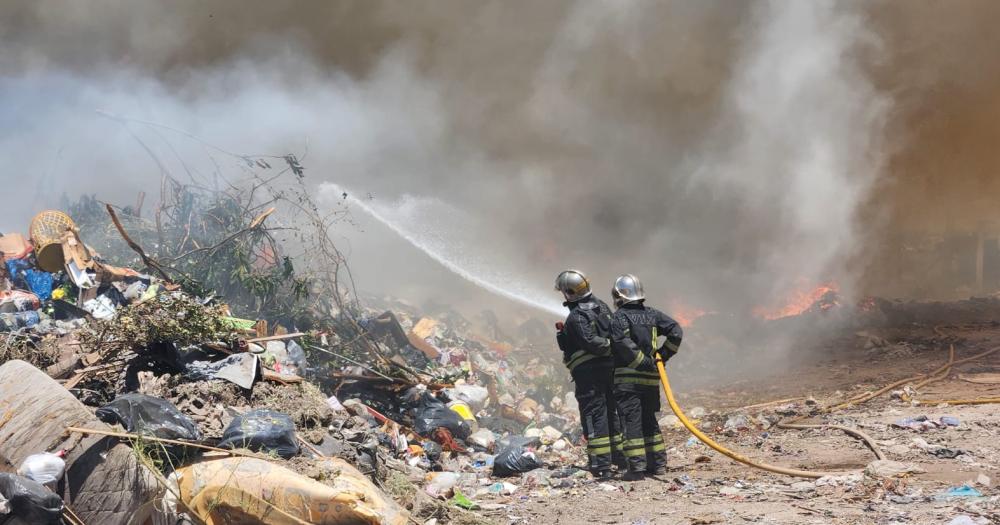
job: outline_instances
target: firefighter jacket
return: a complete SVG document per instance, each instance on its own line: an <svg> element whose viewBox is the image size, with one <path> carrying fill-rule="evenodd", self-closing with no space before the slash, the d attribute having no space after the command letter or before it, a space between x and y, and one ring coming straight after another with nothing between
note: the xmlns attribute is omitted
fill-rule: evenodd
<svg viewBox="0 0 1000 525"><path fill-rule="evenodd" d="M613 364L611 356L611 321L612 313L607 304L592 295L580 301L564 303L570 310L562 331L557 333L557 341L563 353L563 362L574 376L581 371L594 368L611 368Z"/></svg>
<svg viewBox="0 0 1000 525"><path fill-rule="evenodd" d="M630 389L640 387L657 387L659 383L659 375L655 363L655 356L658 351L665 361L676 354L683 336L682 329L676 321L657 309L648 307L641 303L632 303L621 306L613 315L612 334L615 368L615 386Z"/></svg>

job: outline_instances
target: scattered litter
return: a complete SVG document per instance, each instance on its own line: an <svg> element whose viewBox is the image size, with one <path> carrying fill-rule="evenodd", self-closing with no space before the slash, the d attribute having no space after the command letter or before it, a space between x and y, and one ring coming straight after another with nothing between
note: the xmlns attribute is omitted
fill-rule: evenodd
<svg viewBox="0 0 1000 525"><path fill-rule="evenodd" d="M490 429L480 429L469 436L467 441L485 450L491 450L496 442L496 436Z"/></svg>
<svg viewBox="0 0 1000 525"><path fill-rule="evenodd" d="M725 423L723 429L726 433L731 434L750 429L750 422L748 417L742 414L738 414L729 417Z"/></svg>
<svg viewBox="0 0 1000 525"><path fill-rule="evenodd" d="M128 433L144 434L166 439L200 440L201 435L196 425L168 401L139 393L129 393L121 396L96 411L95 415L104 422L111 424L120 424Z"/></svg>
<svg viewBox="0 0 1000 525"><path fill-rule="evenodd" d="M970 485L961 485L963 486L952 487L934 497L935 499L944 500L956 498L975 498L982 497L983 494Z"/></svg>
<svg viewBox="0 0 1000 525"><path fill-rule="evenodd" d="M939 421L942 425L947 426L956 426L956 427L960 425L960 420L957 418L949 416L942 416Z"/></svg>
<svg viewBox="0 0 1000 525"><path fill-rule="evenodd" d="M428 475L429 481L425 487L425 491L431 496L444 498L448 495L459 480L459 474L454 472L435 472Z"/></svg>
<svg viewBox="0 0 1000 525"><path fill-rule="evenodd" d="M919 432L924 432L928 430L935 429L943 425L931 420L926 416L916 416L918 417L900 419L892 424L896 427L913 430Z"/></svg>
<svg viewBox="0 0 1000 525"><path fill-rule="evenodd" d="M966 451L960 449L944 447L937 447L928 451L933 455L945 459L953 459L961 455L966 454Z"/></svg>
<svg viewBox="0 0 1000 525"><path fill-rule="evenodd" d="M987 488L991 486L991 478L981 473L976 476L977 477L975 481L976 484Z"/></svg>
<svg viewBox="0 0 1000 525"><path fill-rule="evenodd" d="M295 436L295 426L289 416L272 410L259 409L236 417L225 430L218 446L222 448L245 448L255 451L273 452L279 456L287 459L298 454L300 449Z"/></svg>
<svg viewBox="0 0 1000 525"><path fill-rule="evenodd" d="M533 450L527 447L524 442L517 442L506 447L500 451L494 459L493 474L497 476L504 477L512 476L533 470L542 467L542 464Z"/></svg>
<svg viewBox="0 0 1000 525"><path fill-rule="evenodd" d="M259 360L257 356L251 353L239 353L214 362L208 361L195 361L187 364L186 371L187 375L193 380L222 379L229 381L247 390L251 389L259 374L258 367Z"/></svg>
<svg viewBox="0 0 1000 525"><path fill-rule="evenodd" d="M463 494L459 489L455 489L454 494L450 501L454 505L467 510L476 510L480 507Z"/></svg>
<svg viewBox="0 0 1000 525"><path fill-rule="evenodd" d="M744 491L735 487L725 486L719 489L719 494L723 496L739 496L745 493Z"/></svg>
<svg viewBox="0 0 1000 525"><path fill-rule="evenodd" d="M865 474L871 477L878 478L889 478L908 474L925 472L923 469L915 465L889 460L877 460L868 464L865 469Z"/></svg>
<svg viewBox="0 0 1000 525"><path fill-rule="evenodd" d="M25 459L17 470L17 474L44 485L57 482L63 475L66 465L63 458L65 454L63 450L58 453L42 453L30 455Z"/></svg>
<svg viewBox="0 0 1000 525"><path fill-rule="evenodd" d="M27 523L40 524L59 523L61 518L63 503L62 499L38 482L16 475L4 473L0 473L0 495L6 500L13 516L19 518Z"/></svg>

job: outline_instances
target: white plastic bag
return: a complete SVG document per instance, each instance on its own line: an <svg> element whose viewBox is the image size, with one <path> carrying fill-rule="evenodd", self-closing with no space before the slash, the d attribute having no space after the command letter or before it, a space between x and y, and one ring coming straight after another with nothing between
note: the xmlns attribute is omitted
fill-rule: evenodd
<svg viewBox="0 0 1000 525"><path fill-rule="evenodd" d="M62 476L65 469L65 462L60 455L46 452L28 456L17 470L17 474L30 479L41 484L56 483Z"/></svg>
<svg viewBox="0 0 1000 525"><path fill-rule="evenodd" d="M465 402L476 412L483 409L489 395L487 388L478 385L462 384L458 384L447 392L449 396L453 399Z"/></svg>

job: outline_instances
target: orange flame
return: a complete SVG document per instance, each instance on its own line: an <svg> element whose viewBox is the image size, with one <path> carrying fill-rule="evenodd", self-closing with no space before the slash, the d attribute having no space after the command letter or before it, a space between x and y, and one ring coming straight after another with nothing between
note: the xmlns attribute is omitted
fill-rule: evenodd
<svg viewBox="0 0 1000 525"><path fill-rule="evenodd" d="M670 309L667 313L673 318L684 328L689 327L694 321L710 312L694 307L689 306L675 301L670 305Z"/></svg>
<svg viewBox="0 0 1000 525"><path fill-rule="evenodd" d="M836 293L838 289L836 283L826 283L811 289L804 287L792 292L782 307L770 308L763 306L758 306L753 309L753 315L766 320L771 320L800 315L808 310L830 292ZM818 305L821 310L826 310L835 305L835 303Z"/></svg>

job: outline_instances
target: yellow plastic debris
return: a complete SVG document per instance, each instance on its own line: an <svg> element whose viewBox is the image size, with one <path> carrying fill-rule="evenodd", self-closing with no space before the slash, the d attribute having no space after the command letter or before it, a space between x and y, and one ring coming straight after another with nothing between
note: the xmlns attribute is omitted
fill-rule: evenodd
<svg viewBox="0 0 1000 525"><path fill-rule="evenodd" d="M475 422L476 419L471 409L467 403L459 401L448 403L448 407L466 421Z"/></svg>
<svg viewBox="0 0 1000 525"><path fill-rule="evenodd" d="M369 524L374 525L404 525L409 519L409 514L386 496L356 469L340 458L324 458L318 461L333 462L338 475L332 480L332 487L298 474L284 467L263 460L240 457L232 457L206 461L176 470L170 477L181 502L180 509L198 516L206 525L266 524L285 525L320 524L327 525Z"/></svg>

